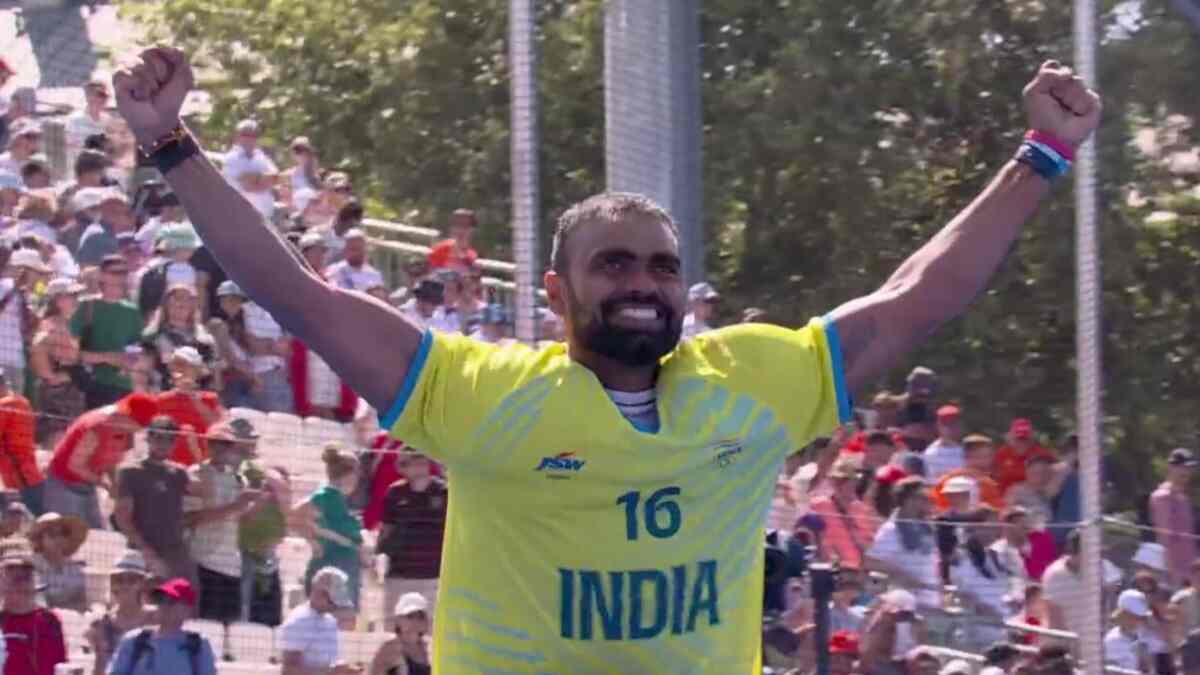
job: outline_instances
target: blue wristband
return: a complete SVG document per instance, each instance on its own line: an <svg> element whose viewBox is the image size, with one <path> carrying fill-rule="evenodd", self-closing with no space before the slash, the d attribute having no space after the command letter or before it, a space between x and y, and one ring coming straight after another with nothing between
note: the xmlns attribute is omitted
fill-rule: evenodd
<svg viewBox="0 0 1200 675"><path fill-rule="evenodd" d="M1070 170L1071 163L1056 151L1047 145L1036 141L1025 140L1018 151L1015 160L1020 163L1027 165L1038 175L1049 182L1053 182Z"/></svg>

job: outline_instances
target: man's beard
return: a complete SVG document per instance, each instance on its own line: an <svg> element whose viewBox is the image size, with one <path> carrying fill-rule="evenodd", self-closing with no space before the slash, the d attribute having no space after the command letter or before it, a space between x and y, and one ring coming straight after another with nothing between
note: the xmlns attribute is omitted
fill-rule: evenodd
<svg viewBox="0 0 1200 675"><path fill-rule="evenodd" d="M682 321L671 307L655 294L634 293L618 298L608 299L601 303L597 314L589 315L576 309L578 305L572 292L568 289L573 309L575 324L578 328L577 337L586 349L631 367L643 367L653 365L675 348L682 334ZM614 325L608 319L618 311L620 304L636 303L656 307L663 321L663 327L657 331L634 330Z"/></svg>

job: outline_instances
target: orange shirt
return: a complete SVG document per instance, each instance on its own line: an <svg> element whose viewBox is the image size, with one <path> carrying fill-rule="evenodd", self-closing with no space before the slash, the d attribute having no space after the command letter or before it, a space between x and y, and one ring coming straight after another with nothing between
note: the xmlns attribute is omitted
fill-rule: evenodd
<svg viewBox="0 0 1200 675"><path fill-rule="evenodd" d="M1022 454L1015 448L1007 444L1000 446L994 456L992 474L1003 492L1013 485L1024 481L1026 476L1025 465L1029 457L1036 455L1046 456L1052 460L1057 460L1054 452L1036 444L1032 445L1027 453Z"/></svg>
<svg viewBox="0 0 1200 675"><path fill-rule="evenodd" d="M29 401L17 393L0 398L0 478L8 489L19 489L39 484L43 481L43 476L37 465L34 444L34 432L35 418Z"/></svg>
<svg viewBox="0 0 1200 675"><path fill-rule="evenodd" d="M872 545L880 520L872 508L860 500L855 500L848 505L844 516L834 503L832 497L822 497L813 501L809 507L810 513L820 516L825 526L820 538L819 554L822 560L831 561L836 555L842 567L856 569L863 569L862 555Z"/></svg>
<svg viewBox="0 0 1200 675"><path fill-rule="evenodd" d="M209 419L216 420L219 415L221 406L218 396L212 392L203 391L194 397L190 394L179 390L171 390L158 395L157 400L160 414L167 415L182 428L186 425L191 427L194 432L199 435L198 441L201 457L198 461L190 450L187 437L183 434L178 435L171 451L170 460L184 466L188 466L208 458L207 439L203 437L208 431L210 424ZM206 417L198 406L206 407L211 413Z"/></svg>
<svg viewBox="0 0 1200 675"><path fill-rule="evenodd" d="M477 253L473 248L469 248L460 255L456 256L456 242L452 239L446 239L436 243L431 249L428 255L428 264L431 269L437 269L457 266L468 267L473 266L478 257Z"/></svg>
<svg viewBox="0 0 1200 675"><path fill-rule="evenodd" d="M102 475L114 469L123 459L132 444L132 435L125 431L118 429L107 423L113 407L105 407L86 412L76 419L67 429L55 448L48 472L52 476L66 483L73 484L84 483L84 479L70 469L71 457L79 450L80 442L90 432L96 436L97 444L95 448L87 459L87 466L90 471Z"/></svg>
<svg viewBox="0 0 1200 675"><path fill-rule="evenodd" d="M939 512L949 509L949 504L942 492L947 481L955 477L962 476L975 480L977 503L986 504L999 511L1003 511L1005 504L1003 497L1003 491L995 480L989 476L971 468L962 468L948 472L938 481L933 490L932 497L935 509Z"/></svg>

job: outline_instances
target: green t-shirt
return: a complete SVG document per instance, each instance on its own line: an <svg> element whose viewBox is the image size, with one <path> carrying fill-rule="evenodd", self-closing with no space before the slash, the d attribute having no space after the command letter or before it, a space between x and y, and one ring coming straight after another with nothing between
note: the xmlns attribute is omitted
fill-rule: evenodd
<svg viewBox="0 0 1200 675"><path fill-rule="evenodd" d="M324 484L312 494L311 501L318 513L318 525L324 529L337 533L358 544L362 544L361 521L350 512L346 499L342 492L330 485ZM329 540L321 539L326 558L353 556L357 554L357 550Z"/></svg>
<svg viewBox="0 0 1200 675"><path fill-rule="evenodd" d="M70 329L73 335L80 339L80 350L90 352L123 352L125 348L140 341L143 329L142 317L135 305L128 301L109 302L98 298L92 298L82 302L70 321ZM101 364L93 367L93 374L98 383L117 388L132 389L131 379L120 370L107 364Z"/></svg>

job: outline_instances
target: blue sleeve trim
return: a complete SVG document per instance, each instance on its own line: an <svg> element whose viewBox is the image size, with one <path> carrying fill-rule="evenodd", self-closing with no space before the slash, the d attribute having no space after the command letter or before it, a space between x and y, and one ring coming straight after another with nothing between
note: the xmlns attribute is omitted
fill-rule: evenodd
<svg viewBox="0 0 1200 675"><path fill-rule="evenodd" d="M822 318L822 322L829 351L837 404L839 424L844 424L852 418L853 408L850 396L845 382L844 363L836 324L829 316Z"/></svg>
<svg viewBox="0 0 1200 675"><path fill-rule="evenodd" d="M385 413L379 416L379 421L381 429L389 432L403 412L405 407L415 388L431 348L433 337L432 331L428 329L423 334L421 340L411 361L399 391L392 404Z"/></svg>

